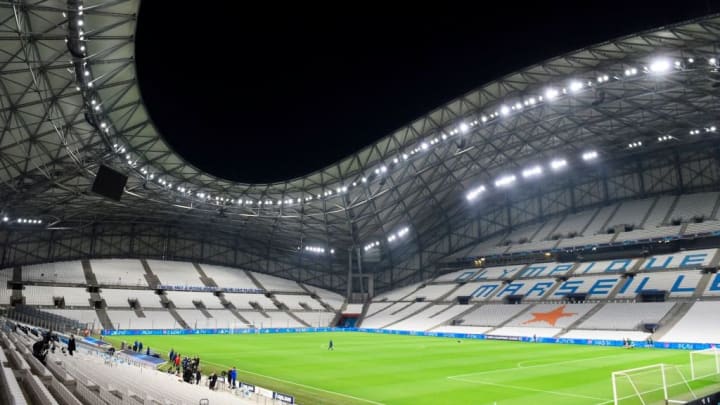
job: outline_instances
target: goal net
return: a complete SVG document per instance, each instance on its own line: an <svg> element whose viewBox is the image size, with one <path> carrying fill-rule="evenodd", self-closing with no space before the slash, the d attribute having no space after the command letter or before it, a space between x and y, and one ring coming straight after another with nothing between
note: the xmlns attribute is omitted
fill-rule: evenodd
<svg viewBox="0 0 720 405"><path fill-rule="evenodd" d="M720 382L720 350L716 348L704 349L706 350L690 351L690 360L691 376L693 380L705 380L708 382Z"/></svg>
<svg viewBox="0 0 720 405"><path fill-rule="evenodd" d="M681 403L696 398L687 379L677 365L657 364L649 366L612 372L613 399L615 405L647 405Z"/></svg>

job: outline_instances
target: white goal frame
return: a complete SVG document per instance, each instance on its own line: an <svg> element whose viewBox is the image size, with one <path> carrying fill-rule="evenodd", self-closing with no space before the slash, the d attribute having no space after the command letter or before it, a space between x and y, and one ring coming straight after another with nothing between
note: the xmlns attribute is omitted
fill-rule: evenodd
<svg viewBox="0 0 720 405"><path fill-rule="evenodd" d="M668 387L666 375L666 370L671 369L678 369L676 365L670 365L661 363L653 365L618 371L611 374L613 394L613 401L614 405L619 405L619 400L625 399L630 397L618 398L617 385L617 381L618 377L624 377L627 379L641 403L641 404L646 405L645 401L643 400L642 395L652 392L658 391L662 389L663 393L663 398L666 404L672 404L674 403L683 404L687 401L680 401L669 398L668 391ZM631 373L636 372L640 372L654 368L660 371L662 387L659 387L655 390L640 392L630 376ZM682 382L673 384L672 386L683 384L688 388L688 392L695 398L695 395L682 373L678 373L682 378Z"/></svg>
<svg viewBox="0 0 720 405"><path fill-rule="evenodd" d="M710 375L697 375L694 357L698 355L703 356L714 356L715 362L715 374L720 375L720 349L716 348L710 348L702 350L692 351L689 354L690 358L690 362L691 376L692 380L709 376Z"/></svg>

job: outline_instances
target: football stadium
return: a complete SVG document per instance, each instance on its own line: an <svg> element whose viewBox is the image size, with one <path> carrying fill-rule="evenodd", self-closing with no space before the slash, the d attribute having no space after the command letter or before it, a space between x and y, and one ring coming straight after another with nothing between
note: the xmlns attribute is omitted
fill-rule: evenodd
<svg viewBox="0 0 720 405"><path fill-rule="evenodd" d="M150 404L585 404L589 405L720 404L720 171L720 15L714 14L616 38L544 60L493 80L438 107L325 168L282 182L244 183L217 177L188 162L167 143L150 116L138 84L134 52L140 0L0 1L0 404Z"/></svg>

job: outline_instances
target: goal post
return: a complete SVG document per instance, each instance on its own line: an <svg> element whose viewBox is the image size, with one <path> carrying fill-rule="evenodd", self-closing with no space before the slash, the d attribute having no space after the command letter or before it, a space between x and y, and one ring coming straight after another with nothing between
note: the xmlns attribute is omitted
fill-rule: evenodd
<svg viewBox="0 0 720 405"><path fill-rule="evenodd" d="M646 405L682 403L686 400L696 398L686 378L678 366L667 364L657 364L648 366L612 372L613 405Z"/></svg>
<svg viewBox="0 0 720 405"><path fill-rule="evenodd" d="M690 358L690 362L691 376L692 380L703 379L710 379L716 381L720 380L720 349L712 347L708 349L693 351L689 352Z"/></svg>

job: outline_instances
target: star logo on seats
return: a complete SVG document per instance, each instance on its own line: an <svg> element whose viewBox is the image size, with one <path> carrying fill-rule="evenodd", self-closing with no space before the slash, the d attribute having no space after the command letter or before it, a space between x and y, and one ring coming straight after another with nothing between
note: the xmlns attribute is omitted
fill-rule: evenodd
<svg viewBox="0 0 720 405"><path fill-rule="evenodd" d="M556 322L561 318L566 317L570 317L578 314L575 313L564 312L566 306L562 305L549 312L532 312L533 319L523 322L523 324L538 322L545 322L551 325L551 326L555 326Z"/></svg>

